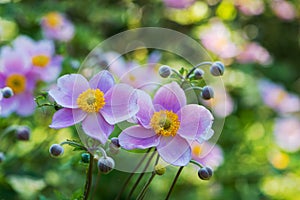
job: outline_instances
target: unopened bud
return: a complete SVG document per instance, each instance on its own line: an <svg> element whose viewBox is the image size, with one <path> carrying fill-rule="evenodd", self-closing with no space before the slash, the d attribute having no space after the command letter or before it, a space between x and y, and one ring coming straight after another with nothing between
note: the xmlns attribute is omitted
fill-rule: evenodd
<svg viewBox="0 0 300 200"><path fill-rule="evenodd" d="M29 128L30 127L25 126L21 126L17 128L16 131L16 136L18 140L27 141L29 140L30 136L30 132L31 132Z"/></svg>
<svg viewBox="0 0 300 200"><path fill-rule="evenodd" d="M9 87L4 87L1 91L3 95L4 98L9 98L13 96L14 95L13 90Z"/></svg>
<svg viewBox="0 0 300 200"><path fill-rule="evenodd" d="M84 163L89 163L90 161L90 154L88 153L82 153L81 156L81 161Z"/></svg>
<svg viewBox="0 0 300 200"><path fill-rule="evenodd" d="M204 72L202 69L196 68L198 69L195 69L194 73L194 77L197 79L199 79L203 78Z"/></svg>
<svg viewBox="0 0 300 200"><path fill-rule="evenodd" d="M213 173L212 169L208 167L204 167L200 169L199 168L198 174L199 178L203 180L208 180L212 177Z"/></svg>
<svg viewBox="0 0 300 200"><path fill-rule="evenodd" d="M114 168L115 164L114 160L110 157L103 157L99 158L97 165L98 165L98 170L103 173L106 174L110 172Z"/></svg>
<svg viewBox="0 0 300 200"><path fill-rule="evenodd" d="M214 97L214 93L213 89L209 86L204 86L202 90L201 95L203 99L208 100Z"/></svg>
<svg viewBox="0 0 300 200"><path fill-rule="evenodd" d="M156 164L158 165L155 165L154 169L156 174L158 175L162 175L166 172L166 168L162 165L160 164Z"/></svg>
<svg viewBox="0 0 300 200"><path fill-rule="evenodd" d="M222 76L224 73L225 68L223 63L219 61L216 61L218 62L214 62L211 66L210 69L210 73L214 76Z"/></svg>
<svg viewBox="0 0 300 200"><path fill-rule="evenodd" d="M64 153L64 149L61 145L57 144L53 144L49 149L49 154L50 152L51 156L56 157L60 156Z"/></svg>
<svg viewBox="0 0 300 200"><path fill-rule="evenodd" d="M166 78L170 76L171 72L171 68L170 67L166 65L162 65L159 69L159 75L164 78Z"/></svg>

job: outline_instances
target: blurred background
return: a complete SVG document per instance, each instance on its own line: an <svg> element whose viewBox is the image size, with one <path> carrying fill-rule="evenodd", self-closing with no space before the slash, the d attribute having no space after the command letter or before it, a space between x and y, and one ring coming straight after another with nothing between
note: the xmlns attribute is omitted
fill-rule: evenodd
<svg viewBox="0 0 300 200"><path fill-rule="evenodd" d="M59 64L61 68L51 79L43 78L36 81L35 87L31 91L42 105L45 100L43 92L52 87L59 76L69 73L76 73L87 55L102 41L123 31L141 27L164 27L184 33L199 42L209 53L213 60L220 60L225 64L226 70L223 79L226 90L226 113L222 108L214 110L214 115L225 119L225 125L216 147L216 155L212 155L210 161L215 169L213 179L204 182L198 178L196 168L191 165L184 169L170 199L201 199L222 200L226 199L257 200L298 200L300 191L300 102L299 98L300 88L300 29L299 25L300 15L300 0L294 0L161 0L144 0L138 1L126 0L112 1L106 0L96 1L92 0L74 1L0 0L0 42L2 53L0 58L2 71L5 59L5 48L18 48L17 39L21 36L29 38L34 43L47 39L53 42L54 50L52 54L61 58ZM56 130L48 128L55 109L46 107L37 107L26 113L18 111L18 107L7 112L8 104L1 102L3 114L0 119L0 199L77 199L84 187L87 165L81 161L81 151L75 151L70 147L65 147L65 154L57 159L50 156L48 151L51 144L70 139L79 140L75 127ZM91 199L113 199L119 191L128 174L115 170L107 175L101 175L94 169L94 181L92 186ZM164 199L177 170L175 167L169 167L163 176L155 178L144 199ZM151 50L142 50L121 57L123 65L128 65L133 62L144 65L155 52ZM161 53L156 60L174 67L186 64L185 68L192 68L182 58ZM29 138L19 136L21 127L28 129ZM100 64L106 58L100 52L96 56ZM218 102L217 97L212 104L224 106L224 102ZM125 199L129 189L123 195ZM10 127L17 127L12 132ZM23 102L19 107L25 106Z"/></svg>

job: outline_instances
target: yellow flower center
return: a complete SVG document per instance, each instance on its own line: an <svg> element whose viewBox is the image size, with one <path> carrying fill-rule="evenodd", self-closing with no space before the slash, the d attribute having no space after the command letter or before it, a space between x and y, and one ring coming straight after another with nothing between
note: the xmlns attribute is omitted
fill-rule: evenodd
<svg viewBox="0 0 300 200"><path fill-rule="evenodd" d="M285 91L281 90L280 90L275 98L275 104L278 105L283 102L286 97L287 97L287 93Z"/></svg>
<svg viewBox="0 0 300 200"><path fill-rule="evenodd" d="M173 111L162 110L158 112L156 112L154 113L151 119L150 124L153 129L156 133L156 134L164 136L175 136L180 126L180 122L178 118L178 115L172 112Z"/></svg>
<svg viewBox="0 0 300 200"><path fill-rule="evenodd" d="M45 17L45 21L47 25L48 26L52 28L55 28L61 25L62 23L62 19L61 15L55 12L50 12L52 13L48 13Z"/></svg>
<svg viewBox="0 0 300 200"><path fill-rule="evenodd" d="M101 90L97 89L89 89L81 93L77 99L77 105L84 111L89 113L93 113L97 112L105 105L105 101L104 94Z"/></svg>
<svg viewBox="0 0 300 200"><path fill-rule="evenodd" d="M200 145L195 145L192 147L192 151L193 155L198 156L200 156L202 152L202 149Z"/></svg>
<svg viewBox="0 0 300 200"><path fill-rule="evenodd" d="M17 74L13 74L9 76L6 80L6 85L12 89L15 94L18 94L23 92L24 90L25 92L26 84L26 79L23 75Z"/></svg>
<svg viewBox="0 0 300 200"><path fill-rule="evenodd" d="M34 56L32 59L32 64L35 66L43 68L47 66L49 64L50 60L50 58L48 56L44 55L36 55L38 56Z"/></svg>

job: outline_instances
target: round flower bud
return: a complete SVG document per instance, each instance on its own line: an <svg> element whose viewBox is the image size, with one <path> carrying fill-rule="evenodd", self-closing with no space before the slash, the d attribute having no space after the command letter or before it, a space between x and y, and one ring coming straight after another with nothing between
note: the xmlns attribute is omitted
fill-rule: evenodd
<svg viewBox="0 0 300 200"><path fill-rule="evenodd" d="M88 153L82 153L81 156L81 161L84 163L89 163L90 161L90 154Z"/></svg>
<svg viewBox="0 0 300 200"><path fill-rule="evenodd" d="M49 150L49 154L50 152L51 156L56 157L60 156L64 153L64 149L61 145L57 144L52 144Z"/></svg>
<svg viewBox="0 0 300 200"><path fill-rule="evenodd" d="M214 97L214 92L212 88L213 87L208 86L204 86L201 93L201 97L206 100L208 100Z"/></svg>
<svg viewBox="0 0 300 200"><path fill-rule="evenodd" d="M120 147L119 141L118 138L114 137L112 138L111 139L111 143L118 148Z"/></svg>
<svg viewBox="0 0 300 200"><path fill-rule="evenodd" d="M198 174L199 178L203 180L208 180L212 177L213 173L212 169L208 167L204 167L204 168L199 169Z"/></svg>
<svg viewBox="0 0 300 200"><path fill-rule="evenodd" d="M4 87L1 92L2 92L4 98L9 98L13 96L14 95L13 90L9 87Z"/></svg>
<svg viewBox="0 0 300 200"><path fill-rule="evenodd" d="M25 126L21 126L17 128L16 131L16 136L18 140L27 141L29 140L30 136L30 132L31 132L29 128L30 127Z"/></svg>
<svg viewBox="0 0 300 200"><path fill-rule="evenodd" d="M210 73L214 76L222 76L224 73L225 68L223 63L219 61L216 61L218 62L214 62L211 66L210 69Z"/></svg>
<svg viewBox="0 0 300 200"><path fill-rule="evenodd" d="M170 67L166 65L162 65L159 69L159 75L164 78L166 78L170 76L171 72L171 68Z"/></svg>
<svg viewBox="0 0 300 200"><path fill-rule="evenodd" d="M5 160L5 156L3 152L0 152L0 163L4 161Z"/></svg>
<svg viewBox="0 0 300 200"><path fill-rule="evenodd" d="M106 174L110 172L114 168L115 164L114 160L110 157L103 157L99 158L97 165L98 165L98 170L103 173Z"/></svg>
<svg viewBox="0 0 300 200"><path fill-rule="evenodd" d="M162 175L166 172L166 168L160 164L156 164L158 165L155 165L154 169L156 174L158 175Z"/></svg>
<svg viewBox="0 0 300 200"><path fill-rule="evenodd" d="M196 79L200 79L203 78L204 73L205 72L201 69L198 68L194 70L194 76Z"/></svg>
<svg viewBox="0 0 300 200"><path fill-rule="evenodd" d="M118 138L114 137L113 139L112 137L110 144L109 142L109 147L108 151L112 154L118 154L120 149L120 146Z"/></svg>

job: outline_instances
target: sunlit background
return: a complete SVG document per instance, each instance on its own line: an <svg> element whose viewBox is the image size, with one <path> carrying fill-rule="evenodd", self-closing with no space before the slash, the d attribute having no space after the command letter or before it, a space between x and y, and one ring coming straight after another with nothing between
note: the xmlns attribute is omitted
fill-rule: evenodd
<svg viewBox="0 0 300 200"><path fill-rule="evenodd" d="M224 103L216 97L211 103L215 105L214 116L226 117L224 128L209 162L215 169L213 178L208 181L200 180L197 175L197 169L189 165L180 177L170 199L253 200L298 200L300 192L300 101L299 97L300 91L300 30L299 26L300 14L300 0L294 0L160 0L133 1L129 0L111 1L107 0L97 1L92 0L80 1L40 1L34 0L18 1L0 0L0 28L1 62L0 71L3 70L3 64L8 57L4 50L18 44L17 38L24 37L36 43L48 38L53 42L54 51L51 58L59 58L61 67L57 72L41 71L41 80L38 80L32 93L36 98L55 85L58 74L76 73L80 65L88 54L92 50L103 40L126 30L142 27L163 27L178 31L191 37L203 45L213 60L220 60L225 64L226 70L223 79L226 90L226 110L223 109ZM81 151L75 151L70 147L66 147L63 156L57 159L50 157L48 150L51 144L61 142L67 139L79 139L75 128L56 130L48 128L55 109L48 107L33 107L32 111L24 109L24 102L7 111L9 105L1 102L2 109L0 119L0 186L0 199L73 199L81 193L85 182L86 164L81 161ZM119 67L112 68L115 74L122 73L133 65L146 65L150 60L176 67L186 64L185 68L192 68L179 57L144 49L121 57L118 62ZM113 199L119 191L128 174L116 170L107 175L100 175L95 168L91 195L93 199ZM176 167L168 167L164 175L155 179L144 199L164 199L176 172ZM26 126L30 128L30 139L26 141L19 140L14 133L5 134L11 126ZM95 57L99 63L104 62L109 55L99 52ZM130 77L127 82L134 82L136 77ZM194 148L193 153L199 154L201 150ZM56 30L57 25L64 27ZM157 65L153 72L157 72ZM29 75L23 75L29 79Z"/></svg>

